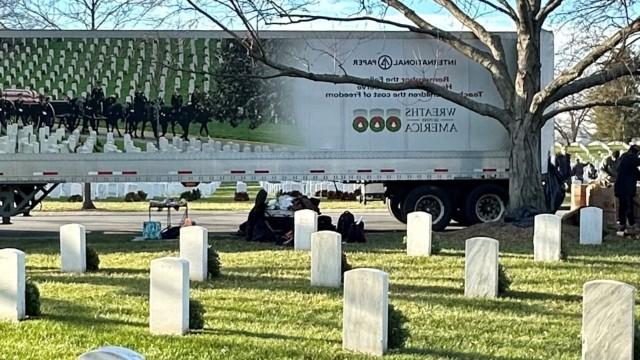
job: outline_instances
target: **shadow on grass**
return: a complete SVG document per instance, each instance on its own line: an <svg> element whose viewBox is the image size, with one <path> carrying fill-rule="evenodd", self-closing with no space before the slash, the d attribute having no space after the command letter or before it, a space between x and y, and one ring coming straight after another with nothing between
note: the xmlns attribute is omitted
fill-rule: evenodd
<svg viewBox="0 0 640 360"><path fill-rule="evenodd" d="M101 271L97 272L71 275L64 273L38 273L31 276L32 279L37 282L48 282L61 283L69 285L78 285L83 284L101 286L117 287L116 292L123 295L148 297L149 291L149 277L114 276L114 274L109 274Z"/></svg>
<svg viewBox="0 0 640 360"><path fill-rule="evenodd" d="M96 325L117 326L125 326L148 327L147 323L136 321L116 319L112 319L96 316L96 311L90 307L82 306L76 303L43 297L42 299L43 313L38 319L44 319L70 323L88 327L92 327Z"/></svg>
<svg viewBox="0 0 640 360"><path fill-rule="evenodd" d="M306 294L323 294L340 297L342 293L342 289L321 287L311 287L309 279L297 278L285 278L261 275L244 275L233 272L235 271L231 269L221 275L220 279L213 282L215 289L234 289L271 290L280 290Z"/></svg>
<svg viewBox="0 0 640 360"><path fill-rule="evenodd" d="M263 339L273 339L278 340L293 341L297 340L302 341L316 341L324 343L340 344L342 342L338 340L331 340L324 338L316 338L306 337L287 335L272 333L268 333L254 332L243 330L221 329L210 329L206 328L199 332L203 333L221 336L236 336L251 337Z"/></svg>
<svg viewBox="0 0 640 360"><path fill-rule="evenodd" d="M149 275L150 271L149 269L142 269L120 268L100 268L99 272L96 272L110 276L116 274L134 274L132 275L141 274L145 274Z"/></svg>
<svg viewBox="0 0 640 360"><path fill-rule="evenodd" d="M462 281L460 281L461 287L430 286L409 285L405 284L390 284L391 292L396 296L400 295L413 294L417 295L424 294L442 295L449 296L464 296L464 290Z"/></svg>
<svg viewBox="0 0 640 360"><path fill-rule="evenodd" d="M640 265L640 261L625 261L613 260L601 258L578 258L570 256L568 263L570 264L572 263L581 264L579 265L570 266L575 268L579 268L585 265L592 266L596 265L605 267L608 266L621 266L619 265L626 266L637 267Z"/></svg>
<svg viewBox="0 0 640 360"><path fill-rule="evenodd" d="M558 317L559 316L571 318L576 318L581 316L580 314L564 313L559 312L549 309L542 305L523 303L520 299L544 300L549 299L575 302L580 301L580 297L576 297L573 295L558 295L530 292L507 292L504 297L496 299L477 298L464 296L464 286L456 287L426 286L404 285L395 285L391 285L392 292L391 297L397 299L413 302L421 302L432 305L438 305L448 308L457 308L470 309L500 313L507 311L513 313L524 316L528 316L535 314Z"/></svg>
<svg viewBox="0 0 640 360"><path fill-rule="evenodd" d="M581 302L583 297L579 295L565 294L558 294L546 293L523 291L516 291L508 290L503 297L506 299L537 300L546 301L554 301L577 302Z"/></svg>

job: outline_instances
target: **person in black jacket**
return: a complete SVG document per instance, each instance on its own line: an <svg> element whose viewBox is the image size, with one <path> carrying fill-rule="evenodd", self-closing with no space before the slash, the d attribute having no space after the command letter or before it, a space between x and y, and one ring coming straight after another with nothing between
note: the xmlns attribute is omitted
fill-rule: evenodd
<svg viewBox="0 0 640 360"><path fill-rule="evenodd" d="M274 242L276 238L273 230L266 219L267 193L263 188L256 194L255 204L253 208L250 212L246 223L245 234L245 238L247 241L268 242Z"/></svg>
<svg viewBox="0 0 640 360"><path fill-rule="evenodd" d="M638 156L639 148L634 144L621 158L617 170L617 177L614 186L614 194L618 200L618 205L617 218L619 227L618 230L618 235L624 235L628 224L631 227L635 226L634 209L634 199L636 192L636 184L640 177L640 172L638 168L640 165L640 159Z"/></svg>
<svg viewBox="0 0 640 360"><path fill-rule="evenodd" d="M571 166L570 162L571 162L570 154L566 153L566 150L563 148L561 153L556 154L555 163L556 169L560 177L560 180L564 186L566 192L570 188L572 171L571 173Z"/></svg>
<svg viewBox="0 0 640 360"><path fill-rule="evenodd" d="M571 171L573 176L575 176L575 179L580 181L580 183L584 183L584 173L585 165L580 158L576 158L576 162Z"/></svg>
<svg viewBox="0 0 640 360"><path fill-rule="evenodd" d="M616 150L611 153L611 155L604 159L603 164L602 162L601 170L609 181L613 182L617 176L617 167L619 163L620 159L620 150Z"/></svg>

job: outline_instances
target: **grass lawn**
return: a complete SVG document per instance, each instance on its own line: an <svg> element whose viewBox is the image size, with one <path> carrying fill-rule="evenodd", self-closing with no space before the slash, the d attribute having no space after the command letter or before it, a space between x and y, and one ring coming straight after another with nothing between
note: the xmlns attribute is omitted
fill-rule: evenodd
<svg viewBox="0 0 640 360"><path fill-rule="evenodd" d="M260 188L258 183L248 183L248 193L251 200L243 202L237 202L233 200L235 191L235 184L223 183L212 196L195 201L189 203L189 209L194 210L219 211L234 211L249 210L253 207L256 194ZM360 203L356 201L341 201L322 199L320 206L321 210L332 210L332 209L357 211L368 210L382 210L386 211L386 205L379 201L375 202L371 202L366 205ZM121 199L107 199L105 200L95 200L94 203L98 210L119 212L142 211L148 211L148 201L140 202L125 202ZM43 202L41 206L36 208L37 211L49 212L68 211L77 211L81 210L82 202L70 202L65 198L59 199L48 199Z"/></svg>
<svg viewBox="0 0 640 360"><path fill-rule="evenodd" d="M247 120L234 127L227 122L212 121L208 122L209 134L211 138L252 142L259 143L299 146L303 145L297 133L297 129L294 125L284 124L264 123L254 129L249 128L250 122ZM200 123L192 122L189 127L189 135L199 137L201 135L199 131L201 126ZM145 129L145 134L148 139L153 139L152 127L149 123ZM182 128L177 123L176 128L176 135L180 137L183 133ZM171 127L169 125L167 133L167 137L172 137ZM123 133L124 123L119 127Z"/></svg>
<svg viewBox="0 0 640 360"><path fill-rule="evenodd" d="M87 236L88 244L99 251L101 259L101 272L77 275L59 273L58 239L55 235L0 240L0 247L17 247L27 252L28 276L38 283L42 294L43 316L16 324L0 322L2 358L29 359L74 359L84 351L108 344L130 347L153 359L357 359L366 357L341 351L342 291L309 287L309 254L262 244L249 243L222 235L211 234L210 241L219 251L223 265L223 276L209 283L192 285L191 297L200 300L207 310L205 330L182 337L150 336L148 329L148 266L153 258L178 255L178 242L126 242L132 236L92 233ZM594 247L579 246L575 240L576 228L565 231L565 245L570 260L557 263L535 263L532 259L532 245L529 238L517 238L506 235L501 240L501 260L513 282L507 296L496 301L463 297L464 231L435 235L443 252L430 258L410 258L403 253L402 233L371 233L367 244L345 246L349 262L355 267L374 267L390 273L390 301L407 316L410 336L405 348L390 352L388 359L478 359L483 360L580 359L581 296L583 283L597 279L613 279L640 286L640 242L606 237L604 246Z"/></svg>

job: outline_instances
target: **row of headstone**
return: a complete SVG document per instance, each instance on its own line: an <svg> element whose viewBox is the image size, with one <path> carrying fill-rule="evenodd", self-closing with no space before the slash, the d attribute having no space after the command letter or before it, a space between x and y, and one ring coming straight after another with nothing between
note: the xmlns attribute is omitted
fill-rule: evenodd
<svg viewBox="0 0 640 360"><path fill-rule="evenodd" d="M97 141L97 134L92 130L84 145L78 147L80 140L80 131L76 130L68 136L67 140L63 140L66 135L65 130L60 128L54 132L50 132L50 128L46 126L39 129L36 137L32 124L19 129L18 124L12 124L7 126L7 136L0 137L0 153L22 153L27 154L50 153L68 153L72 152L87 153L93 152L93 149Z"/></svg>
<svg viewBox="0 0 640 360"><path fill-rule="evenodd" d="M615 281L599 280L585 283L583 293L582 340L582 359L589 360L615 359L620 360L634 360L635 323L634 319L636 290L633 286ZM343 349L378 355L382 355L387 349L388 321L388 274L375 269L356 269L345 273L344 303L343 312ZM466 250L465 286L465 295L474 295L483 296L497 294L498 269L497 265L498 243L495 239L481 238L467 240ZM469 273L475 273L470 278Z"/></svg>
<svg viewBox="0 0 640 360"><path fill-rule="evenodd" d="M343 348L352 351L375 355L382 355L387 349L388 323L388 273L375 269L360 268L344 272L343 309ZM331 231L317 231L317 212L306 209L294 212L294 250L311 250L311 285L315 286L339 288L342 284L342 243L341 234Z"/></svg>
<svg viewBox="0 0 640 360"><path fill-rule="evenodd" d="M533 241L534 247L534 261L557 261L561 259L562 253L562 220L560 216L549 214L540 214L535 217L534 222L534 237ZM603 214L602 209L595 207L585 207L580 210L580 228L579 243L583 245L598 245L602 244L603 221Z"/></svg>
<svg viewBox="0 0 640 360"><path fill-rule="evenodd" d="M362 268L345 272L344 306L343 311L343 345L344 349L378 355L382 355L387 348L388 300L388 274L379 270ZM167 257L151 260L149 305L150 313L150 330L152 334L163 335L183 335L189 330L189 289L190 265L195 262L184 258ZM4 274L0 281L0 289L3 289L3 295L0 299L0 318L16 321L24 319L25 309L25 254L17 249L2 249L0 253L0 270ZM86 354L85 359L99 358L99 353L106 354L113 350L100 349ZM322 243L324 237L331 234L318 233L315 242ZM198 230L196 237L201 239L202 231ZM181 257L183 244L181 235ZM185 246L192 239L186 239ZM362 312L369 315L362 318ZM191 237L184 233L187 238Z"/></svg>
<svg viewBox="0 0 640 360"><path fill-rule="evenodd" d="M65 134L64 129L57 129L55 133L49 135L49 127L40 128L38 137L24 129L19 129L17 124L9 124L7 131L7 136L0 137L0 153L71 153L75 152L82 153L92 153L97 142L97 133L92 129L84 144L80 145L80 133L77 129L69 135L68 139L63 141ZM232 142L224 143L220 141L211 139L204 143L200 140L193 138L189 141L185 141L178 137L172 138L171 143L164 137L160 137L157 148L153 142L147 142L144 150L148 153L163 152L175 153L184 152L190 153L201 152L209 153L222 152L270 152L271 148L266 145L243 145ZM125 153L142 153L143 149L137 146L129 134L124 134L123 141ZM106 142L102 149L104 153L123 153L117 146L112 132L108 132ZM285 151L287 148L279 148L278 151Z"/></svg>
<svg viewBox="0 0 640 360"><path fill-rule="evenodd" d="M208 229L198 226L188 226L180 229L179 247L180 257L168 257L156 259L151 262L150 289L150 330L152 334L165 335L183 335L189 330L189 281L206 281L208 273Z"/></svg>
<svg viewBox="0 0 640 360"><path fill-rule="evenodd" d="M181 258L165 258L152 261L150 300L150 330L156 334L184 334L188 329L188 304L189 278L197 281L206 276L206 262L207 234L206 229L194 226L181 229L180 248ZM633 342L635 289L629 285L608 281L594 281L584 285L583 338L583 358L590 359L614 358L619 359L632 359ZM357 269L345 273L343 332L343 345L345 349L381 355L386 349L388 290L388 274L375 269ZM497 296L498 269L498 241L487 238L474 238L467 240L465 247L465 296ZM312 261L312 284L320 286L334 286L341 272L341 240L339 234L327 231L311 233ZM11 296L3 296L0 302L0 310L4 317L16 320L24 319L24 298L19 295L24 293L24 253L14 249L0 250L0 270L5 274L1 288L8 289ZM75 260L65 261L65 259L83 259L82 253L85 246L84 226L75 224L61 226L61 254L63 272L67 264L73 264ZM373 316L363 319L357 315L364 310ZM71 272L80 267L81 265L71 265Z"/></svg>

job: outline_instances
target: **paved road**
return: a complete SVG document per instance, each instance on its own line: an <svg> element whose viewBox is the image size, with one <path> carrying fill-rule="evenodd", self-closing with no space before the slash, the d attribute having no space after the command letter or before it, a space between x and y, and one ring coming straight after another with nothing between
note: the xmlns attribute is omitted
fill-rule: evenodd
<svg viewBox="0 0 640 360"><path fill-rule="evenodd" d="M88 232L119 233L130 233L134 236L141 233L143 221L148 220L148 214L143 212L111 212L87 211L85 212L66 212L44 213L34 212L32 217L12 217L13 224L0 226L0 239L10 236L32 237L40 233L53 233L58 232L61 225L72 223L84 223ZM218 211L214 212L190 211L190 217L200 225L205 226L211 233L231 233L237 231L239 224L246 220L248 211ZM362 216L368 231L404 230L405 225L397 221L385 211L356 213L356 218ZM154 220L162 221L163 227L166 223L166 212L161 213L153 212L152 215ZM329 211L322 213L331 216L335 225L341 212L336 211ZM176 215L172 219L174 224L181 219Z"/></svg>

